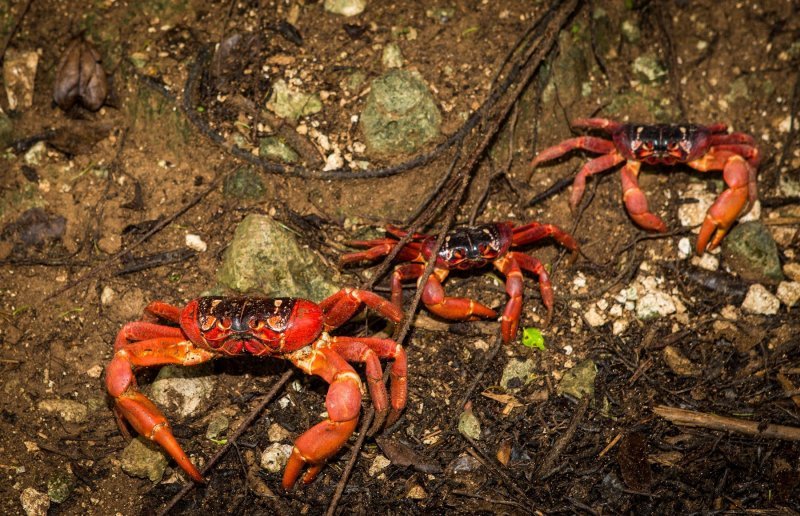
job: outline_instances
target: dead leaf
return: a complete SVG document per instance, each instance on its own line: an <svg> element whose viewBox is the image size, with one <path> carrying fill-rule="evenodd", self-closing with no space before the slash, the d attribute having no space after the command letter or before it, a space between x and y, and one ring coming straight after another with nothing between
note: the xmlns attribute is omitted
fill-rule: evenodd
<svg viewBox="0 0 800 516"><path fill-rule="evenodd" d="M395 465L404 467L411 466L417 471L428 474L433 474L440 473L442 469L439 464L430 460L418 453L405 443L387 438L380 437L375 440L386 457Z"/></svg>

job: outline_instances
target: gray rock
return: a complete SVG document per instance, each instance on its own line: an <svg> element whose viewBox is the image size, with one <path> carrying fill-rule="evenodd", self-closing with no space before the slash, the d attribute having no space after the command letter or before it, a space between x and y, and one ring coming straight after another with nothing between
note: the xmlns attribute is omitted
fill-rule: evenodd
<svg viewBox="0 0 800 516"><path fill-rule="evenodd" d="M274 443L267 447L261 456L260 463L261 467L271 473L277 473L281 471L287 462L292 452L293 445L288 444Z"/></svg>
<svg viewBox="0 0 800 516"><path fill-rule="evenodd" d="M296 90L288 86L283 79L279 79L272 85L272 94L267 102L266 107L277 115L293 122L301 117L320 112L323 106L319 95L315 93L311 94Z"/></svg>
<svg viewBox="0 0 800 516"><path fill-rule="evenodd" d="M223 194L226 196L244 199L257 199L262 197L266 189L258 173L251 168L247 167L241 167L226 177L223 184Z"/></svg>
<svg viewBox="0 0 800 516"><path fill-rule="evenodd" d="M591 359L587 359L566 372L559 383L557 389L558 394L567 394L581 400L585 395L593 399L595 390L594 384L597 372L596 365Z"/></svg>
<svg viewBox="0 0 800 516"><path fill-rule="evenodd" d="M440 134L441 114L426 84L417 75L405 70L392 70L373 81L371 89L360 122L366 143L373 152L383 154L411 153Z"/></svg>
<svg viewBox="0 0 800 516"><path fill-rule="evenodd" d="M511 359L504 368L500 382L500 386L507 391L517 391L532 381L535 377L535 371L536 365L534 360L530 359L523 361L515 359Z"/></svg>
<svg viewBox="0 0 800 516"><path fill-rule="evenodd" d="M722 254L724 263L732 270L748 281L755 281L763 283L774 284L780 282L783 278L777 247L768 228L758 221L737 224L722 241Z"/></svg>
<svg viewBox="0 0 800 516"><path fill-rule="evenodd" d="M288 163L296 163L299 159L299 154L281 138L274 136L268 136L260 140L259 151L259 156L266 159L279 160Z"/></svg>
<svg viewBox="0 0 800 516"><path fill-rule="evenodd" d="M20 496L20 501L24 511L27 516L46 516L50 505L50 500L47 494L40 492L33 488L28 488L24 489Z"/></svg>
<svg viewBox="0 0 800 516"><path fill-rule="evenodd" d="M58 469L52 474L48 480L48 497L55 503L62 503L68 498L75 488L76 483L76 479L72 472L66 470Z"/></svg>
<svg viewBox="0 0 800 516"><path fill-rule="evenodd" d="M365 9L367 4L367 0L325 0L324 5L325 10L332 13L349 17L361 14Z"/></svg>
<svg viewBox="0 0 800 516"><path fill-rule="evenodd" d="M777 314L780 307L780 302L778 298L766 289L763 285L757 283L750 286L741 306L742 310L747 313L761 315L773 315Z"/></svg>
<svg viewBox="0 0 800 516"><path fill-rule="evenodd" d="M0 152L12 143L13 139L13 123L9 117L4 113L0 110Z"/></svg>
<svg viewBox="0 0 800 516"><path fill-rule="evenodd" d="M171 365L162 367L156 378L150 386L150 398L170 416L180 419L200 413L208 409L206 404L210 399L217 380L209 363L203 365L188 367Z"/></svg>
<svg viewBox="0 0 800 516"><path fill-rule="evenodd" d="M300 244L293 233L285 229L271 218L263 215L251 214L246 217L235 230L233 238L225 253L223 263L218 274L218 281L229 288L241 292L253 292L274 297L286 296L307 298L316 301L320 301L338 290L330 271L314 253Z"/></svg>
<svg viewBox="0 0 800 516"><path fill-rule="evenodd" d="M57 398L57 399L42 400L37 404L38 409L48 412L56 412L63 421L70 423L81 423L87 420L88 410L86 406L78 402L70 400Z"/></svg>
<svg viewBox="0 0 800 516"><path fill-rule="evenodd" d="M470 409L465 409L460 415L458 425L458 431L462 434L474 440L479 440L481 437L481 426L480 421Z"/></svg>
<svg viewBox="0 0 800 516"><path fill-rule="evenodd" d="M209 423L205 434L207 439L217 440L228 430L230 422L228 418L221 414L213 416Z"/></svg>
<svg viewBox="0 0 800 516"><path fill-rule="evenodd" d="M123 451L121 457L121 468L128 474L140 478L146 478L155 484L160 481L167 466L167 459L166 455L158 445L140 436L131 441Z"/></svg>
<svg viewBox="0 0 800 516"><path fill-rule="evenodd" d="M648 83L659 82L663 81L666 78L667 72L665 68L655 56L651 54L645 54L636 58L632 65L632 72L640 81Z"/></svg>

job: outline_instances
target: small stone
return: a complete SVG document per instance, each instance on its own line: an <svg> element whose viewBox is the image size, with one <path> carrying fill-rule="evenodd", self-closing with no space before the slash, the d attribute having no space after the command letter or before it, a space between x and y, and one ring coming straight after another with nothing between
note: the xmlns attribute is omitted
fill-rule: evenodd
<svg viewBox="0 0 800 516"><path fill-rule="evenodd" d="M794 281L800 281L800 263L792 262L783 265L783 271L787 277Z"/></svg>
<svg viewBox="0 0 800 516"><path fill-rule="evenodd" d="M269 428L267 434L269 442L284 442L290 440L292 436L290 432L277 423L272 423Z"/></svg>
<svg viewBox="0 0 800 516"><path fill-rule="evenodd" d="M37 443L33 441L24 441L24 445L26 449L27 452L31 453L35 452L40 451L40 449Z"/></svg>
<svg viewBox="0 0 800 516"><path fill-rule="evenodd" d="M39 55L35 50L23 51L12 48L6 48L3 63L3 82L5 86L9 109L13 111L26 109L32 106L36 73L38 65Z"/></svg>
<svg viewBox="0 0 800 516"><path fill-rule="evenodd" d="M336 170L341 169L344 165L344 161L340 152L336 151L328 155L326 158L325 164L322 171Z"/></svg>
<svg viewBox="0 0 800 516"><path fill-rule="evenodd" d="M104 235L97 242L97 247L103 252L107 254L112 255L116 253L121 249L122 243L120 235L115 233L115 234Z"/></svg>
<svg viewBox="0 0 800 516"><path fill-rule="evenodd" d="M40 141L32 146L24 155L24 160L27 165L35 167L40 165L42 160L46 153L46 146L44 142Z"/></svg>
<svg viewBox="0 0 800 516"><path fill-rule="evenodd" d="M103 368L101 365L97 364L89 368L86 372L87 376L88 376L95 379L100 378L103 372Z"/></svg>
<svg viewBox="0 0 800 516"><path fill-rule="evenodd" d="M503 371L500 382L500 386L507 391L517 391L535 379L536 377L535 371L536 365L533 359L528 359L524 361L516 359L510 359Z"/></svg>
<svg viewBox="0 0 800 516"><path fill-rule="evenodd" d="M705 253L700 256L694 256L691 261L692 264L701 268L705 270L712 271L717 271L719 268L719 259L715 256L709 253Z"/></svg>
<svg viewBox="0 0 800 516"><path fill-rule="evenodd" d="M678 256L682 259L686 258L692 254L692 247L690 242L688 238L684 237L679 240L678 245Z"/></svg>
<svg viewBox="0 0 800 516"><path fill-rule="evenodd" d="M290 121L295 122L301 117L317 113L321 111L323 107L321 99L318 93L311 94L303 92L291 87L282 79L279 79L272 84L272 94L267 102L266 107L277 115Z"/></svg>
<svg viewBox="0 0 800 516"><path fill-rule="evenodd" d="M145 437L138 436L130 442L122 452L120 460L122 470L129 475L139 478L146 478L155 484L160 481L167 466L167 460L166 453L161 449L159 445L144 438Z"/></svg>
<svg viewBox="0 0 800 516"><path fill-rule="evenodd" d="M402 68L404 60L400 47L395 43L388 43L384 48L382 54L382 64L385 69Z"/></svg>
<svg viewBox="0 0 800 516"><path fill-rule="evenodd" d="M20 496L21 505L27 516L46 516L50 505L50 499L47 494L40 492L33 488L25 488Z"/></svg>
<svg viewBox="0 0 800 516"><path fill-rule="evenodd" d="M638 25L634 21L630 20L624 20L621 27L622 34L628 43L636 44L640 40L641 32Z"/></svg>
<svg viewBox="0 0 800 516"><path fill-rule="evenodd" d="M768 228L760 222L754 221L737 224L724 239L722 243L722 254L725 264L745 280L766 283L775 284L783 279L778 253L777 246Z"/></svg>
<svg viewBox="0 0 800 516"><path fill-rule="evenodd" d="M657 58L651 54L645 54L636 58L632 65L632 71L640 81L652 83L655 82L659 82L665 78L667 74L666 70Z"/></svg>
<svg viewBox="0 0 800 516"><path fill-rule="evenodd" d="M480 421L470 409L465 409L460 415L458 425L458 431L462 434L474 440L479 440L481 437L481 426Z"/></svg>
<svg viewBox="0 0 800 516"><path fill-rule="evenodd" d="M595 364L591 359L587 359L577 365L564 373L562 378L557 387L558 394L562 395L566 394L578 399L587 396L591 398L594 397L595 388L594 384L597 373L597 369Z"/></svg>
<svg viewBox="0 0 800 516"><path fill-rule="evenodd" d="M181 366L163 366L151 385L151 399L161 408L176 415L180 419L196 414L205 408L206 404L210 399L217 379L208 363L200 366L185 367Z"/></svg>
<svg viewBox="0 0 800 516"><path fill-rule="evenodd" d="M619 335L623 333L628 328L629 324L628 320L621 319L617 319L612 325L612 335Z"/></svg>
<svg viewBox="0 0 800 516"><path fill-rule="evenodd" d="M261 467L271 473L278 473L283 469L292 453L293 446L289 444L274 443L265 449L261 457L260 462Z"/></svg>
<svg viewBox="0 0 800 516"><path fill-rule="evenodd" d="M578 273L578 274L573 280L573 284L575 288L582 288L586 286L586 277L582 274L584 273Z"/></svg>
<svg viewBox="0 0 800 516"><path fill-rule="evenodd" d="M258 199L262 197L267 190L260 178L259 174L249 167L241 167L225 178L223 185L223 195L243 199Z"/></svg>
<svg viewBox="0 0 800 516"><path fill-rule="evenodd" d="M727 305L721 309L720 314L724 319L735 321L738 320L738 310L735 306L731 305Z"/></svg>
<svg viewBox="0 0 800 516"><path fill-rule="evenodd" d="M760 283L751 285L741 306L742 310L748 313L762 315L773 315L778 312L780 305L780 300L772 294Z"/></svg>
<svg viewBox="0 0 800 516"><path fill-rule="evenodd" d="M800 299L800 282L793 281L789 282L784 281L784 282L779 283L777 290L777 296L784 305L790 308L794 306Z"/></svg>
<svg viewBox="0 0 800 516"><path fill-rule="evenodd" d="M185 237L185 243L187 247L198 252L205 252L207 249L207 244L202 239L199 235L189 233Z"/></svg>
<svg viewBox="0 0 800 516"><path fill-rule="evenodd" d="M615 318L621 317L623 313L623 306L615 303L611 308L609 311L609 315Z"/></svg>
<svg viewBox="0 0 800 516"><path fill-rule="evenodd" d="M691 377L695 377L700 376L701 372L700 368L683 355L678 349L673 346L666 346L663 351L663 355L666 363L674 373L680 376Z"/></svg>
<svg viewBox="0 0 800 516"><path fill-rule="evenodd" d="M418 484L413 484L408 491L405 498L420 500L427 498L427 494L423 487Z"/></svg>
<svg viewBox="0 0 800 516"><path fill-rule="evenodd" d="M104 286L100 298L101 304L104 306L110 306L114 302L116 294L112 288L108 286Z"/></svg>
<svg viewBox="0 0 800 516"><path fill-rule="evenodd" d="M63 421L70 423L81 423L87 421L88 411L86 406L78 402L65 399L50 399L40 401L37 406L39 410L50 412L56 412Z"/></svg>
<svg viewBox="0 0 800 516"><path fill-rule="evenodd" d="M224 415L218 414L213 416L209 422L205 435L209 440L218 440L227 430L230 424L229 419Z"/></svg>
<svg viewBox="0 0 800 516"><path fill-rule="evenodd" d="M75 476L69 471L61 469L57 469L48 480L48 497L55 503L62 503L68 498L75 488L76 480Z"/></svg>
<svg viewBox="0 0 800 516"><path fill-rule="evenodd" d="M362 13L365 9L367 5L367 0L325 0L324 5L325 10L334 14L342 15L347 17L356 16Z"/></svg>
<svg viewBox="0 0 800 516"><path fill-rule="evenodd" d="M592 306L589 310L584 316L586 320L591 326L596 327L601 326L607 322L607 321L604 315L598 312L595 306Z"/></svg>
<svg viewBox="0 0 800 516"><path fill-rule="evenodd" d="M373 461L369 468L368 472L369 476L374 477L381 473L381 472L391 464L391 462L388 458L381 454L378 454Z"/></svg>
<svg viewBox="0 0 800 516"><path fill-rule="evenodd" d="M656 290L646 293L636 304L636 315L639 320L649 320L654 319L672 314L676 312L677 308L672 296L661 291Z"/></svg>

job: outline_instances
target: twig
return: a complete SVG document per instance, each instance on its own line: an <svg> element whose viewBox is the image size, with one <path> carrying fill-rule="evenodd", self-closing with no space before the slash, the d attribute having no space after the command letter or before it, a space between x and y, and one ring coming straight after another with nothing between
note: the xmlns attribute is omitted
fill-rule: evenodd
<svg viewBox="0 0 800 516"><path fill-rule="evenodd" d="M533 506L533 502L521 488L501 469L488 457L475 440L462 433L460 435L468 442L477 453L479 455L478 460L486 467L493 470L502 480L505 484L522 497L522 498L531 509Z"/></svg>
<svg viewBox="0 0 800 516"><path fill-rule="evenodd" d="M556 441L542 463L539 468L538 475L540 479L544 480L554 472L554 466L563 451L572 439L589 405L590 400L590 396L584 396L577 408L565 432Z"/></svg>
<svg viewBox="0 0 800 516"><path fill-rule="evenodd" d="M280 377L267 394L263 396L259 403L228 439L228 441L208 462L201 470L201 474L204 475L213 468L216 463L227 453L237 440L252 424L256 420L272 399L292 376L294 373L294 369L289 369ZM185 495L195 487L196 482L190 482L185 484L182 490L176 494L158 514L162 516L166 515Z"/></svg>
<svg viewBox="0 0 800 516"><path fill-rule="evenodd" d="M791 380L783 373L777 373L776 378L784 390L790 397L797 407L800 408L800 395L796 394L788 394L797 391L797 389Z"/></svg>
<svg viewBox="0 0 800 516"><path fill-rule="evenodd" d="M734 418L665 406L657 406L652 409L657 415L664 418L677 425L712 429L738 433L755 437L771 438L795 441L800 441L800 428L767 423L762 423Z"/></svg>
<svg viewBox="0 0 800 516"><path fill-rule="evenodd" d="M30 8L34 0L27 0L22 9L15 23L10 30L6 37L0 50L0 64L2 64L4 60L5 54L10 43L21 24L23 19L26 15Z"/></svg>

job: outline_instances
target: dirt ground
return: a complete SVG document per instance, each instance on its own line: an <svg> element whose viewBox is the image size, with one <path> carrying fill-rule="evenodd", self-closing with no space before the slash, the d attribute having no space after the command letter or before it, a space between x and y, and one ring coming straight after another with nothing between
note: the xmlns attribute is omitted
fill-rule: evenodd
<svg viewBox="0 0 800 516"><path fill-rule="evenodd" d="M376 474L369 469L386 450L367 438L337 509L342 513L616 513L659 514L720 511L794 514L800 510L800 445L795 441L673 425L652 411L662 405L792 427L800 427L800 324L796 307L767 316L747 314L738 308L749 284L722 269L709 275L678 255L678 241L696 236L681 229L677 213L689 183L721 191L720 174L700 174L685 167L644 169L640 181L653 209L675 231L657 238L636 228L621 206L617 171L589 180L586 208L576 222L564 189L528 207L528 200L571 175L588 157L580 153L532 172L529 164L536 152L571 135L568 119L598 115L623 121L723 123L754 136L763 155L759 176L762 220L770 221L782 264L798 263L798 203L786 202L785 181L800 182L797 128L800 71L800 6L791 0L743 1L600 1L580 4L477 168L456 220L463 224L478 207L477 221L550 222L573 232L583 252L571 265L550 241L527 248L552 269L557 308L550 326L544 327L536 278L527 278L522 327L542 327L546 349L525 348L518 339L493 356L496 322L413 328L405 342L409 355L409 401L402 419L385 434L418 454L409 465L392 464ZM308 179L263 172L264 194L248 200L224 196L219 180L245 164L191 123L182 111L183 87L202 48L235 33L257 33L236 57L237 66L215 84L204 69L198 76L204 110L193 110L213 132L248 142L261 135L246 106L263 104L275 80L297 78L305 91L321 92L323 111L300 119L348 154L363 140L352 118L365 106L365 85L352 92L344 86L356 69L369 81L382 73L382 49L392 41L401 48L405 65L426 80L442 113L442 136L424 150L452 135L487 98L499 67L522 33L546 10L547 1L370 2L364 14L349 18L329 13L316 1L38 2L7 1L0 12L0 40L7 40L27 3L31 3L8 47L39 52L32 107L10 112L4 97L0 104L14 123L13 143L0 157L0 475L0 512L23 515L20 495L29 487L45 493L55 472L72 471L76 485L65 501L50 504L49 514L153 514L180 490L184 477L171 465L160 484L128 476L119 465L126 441L117 428L101 372L111 358L113 338L124 323L138 319L146 302L160 300L181 305L215 286L217 271L237 223L250 213L271 214L289 226L301 225L300 238L333 265L344 248L342 241L388 223L403 224L447 170L449 151L427 164L387 177L371 179ZM279 475L249 468L269 443L266 430L276 421L296 437L323 413L326 383L295 373L296 385L281 392L294 403L283 410L273 401L208 477L210 483L187 494L172 512L321 514L328 506L349 456L349 445L326 466L314 483L283 492ZM207 461L221 446L205 437L209 416L222 411L240 422L288 366L284 361L214 361L217 384L205 414L172 422L179 440L193 458ZM82 33L94 43L111 78L111 96L97 113L78 108L65 113L51 103L57 63L70 38ZM600 300L612 304L639 275L652 276L682 303L678 312L646 322L626 314L624 329L614 332L614 318L594 327L585 316ZM446 290L499 308L506 300L500 277L488 272L449 277ZM593 393L583 401L556 391L559 380L587 358L597 367ZM66 222L57 239L25 240L23 212L37 206ZM174 253L172 262L122 274L125 265L165 251L186 250L186 234L200 235L207 251ZM535 362L535 380L507 391L498 386L507 363L516 359ZM459 431L460 401L470 388L471 410L482 425L480 439L470 442ZM76 423L44 408L51 399L78 401L88 412ZM373 169L401 163L413 156L376 156L359 154ZM121 253L159 220L175 217L127 255ZM343 270L350 286L362 282L363 267ZM24 156L39 139L48 143L36 162ZM664 349L676 350L692 367L676 367ZM302 157L325 160L317 139ZM288 20L302 37L301 45L280 21ZM139 375L144 386L155 376L150 370Z"/></svg>

